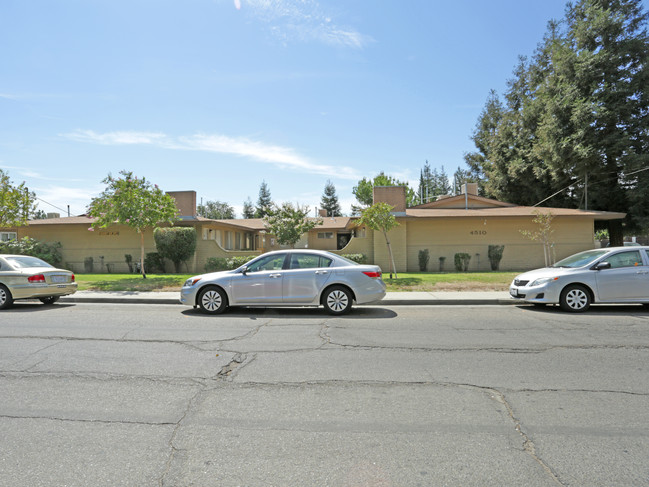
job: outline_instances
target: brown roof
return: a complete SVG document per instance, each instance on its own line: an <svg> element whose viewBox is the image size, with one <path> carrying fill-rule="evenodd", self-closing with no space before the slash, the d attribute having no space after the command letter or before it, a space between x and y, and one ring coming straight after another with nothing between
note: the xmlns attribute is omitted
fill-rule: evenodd
<svg viewBox="0 0 649 487"><path fill-rule="evenodd" d="M492 208L462 209L432 209L410 208L406 210L406 217L423 218L457 218L476 217L480 218L489 217L526 217L535 216L538 211L544 213L550 212L555 216L582 217L586 216L591 217L595 220L608 220L621 219L625 217L625 213L614 212L596 211L562 208L546 208L522 206L509 206L507 207Z"/></svg>
<svg viewBox="0 0 649 487"><path fill-rule="evenodd" d="M457 204L458 205L463 206L467 200L472 203L474 202L479 203L480 207L492 206L495 207L505 207L516 206L516 205L476 195L469 194L469 195L462 194L454 196L444 197L440 199L411 207L415 209L430 209L442 207L446 207Z"/></svg>

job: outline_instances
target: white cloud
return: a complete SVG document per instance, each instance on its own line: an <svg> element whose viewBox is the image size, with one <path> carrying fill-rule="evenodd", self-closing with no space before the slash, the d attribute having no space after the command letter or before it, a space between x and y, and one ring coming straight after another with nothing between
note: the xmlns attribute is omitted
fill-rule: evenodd
<svg viewBox="0 0 649 487"><path fill-rule="evenodd" d="M120 131L101 134L90 130L78 130L61 136L74 141L107 145L120 145L129 144L150 145L167 149L182 150L189 150L236 155L253 159L259 162L273 164L282 169L297 170L308 173L317 174L346 179L356 180L360 179L359 173L351 167L318 164L299 154L290 148L268 144L243 137L230 137L218 134L214 135L199 134L179 137L175 139L160 133L144 132L130 132Z"/></svg>
<svg viewBox="0 0 649 487"><path fill-rule="evenodd" d="M314 40L331 45L361 49L373 41L372 37L360 33L352 28L338 26L330 16L321 11L320 4L315 0L245 0L237 4L257 18L269 25L270 31L277 37L285 41L307 41Z"/></svg>
<svg viewBox="0 0 649 487"><path fill-rule="evenodd" d="M141 144L152 144L161 145L167 137L164 134L151 132L144 132L124 131L110 132L102 134L97 133L91 130L78 130L71 133L60 135L66 138L78 141L96 143L104 145L118 145Z"/></svg>

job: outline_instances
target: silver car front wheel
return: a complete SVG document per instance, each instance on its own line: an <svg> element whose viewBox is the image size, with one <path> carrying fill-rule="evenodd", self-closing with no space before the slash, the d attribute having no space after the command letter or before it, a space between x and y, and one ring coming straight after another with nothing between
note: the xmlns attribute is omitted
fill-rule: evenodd
<svg viewBox="0 0 649 487"><path fill-rule="evenodd" d="M210 314L220 314L227 308L227 297L221 289L216 287L208 287L200 291L198 298L198 305L203 312Z"/></svg>
<svg viewBox="0 0 649 487"><path fill-rule="evenodd" d="M563 310L573 312L581 312L585 311L589 308L591 301L591 296L587 289L579 285L570 285L563 290L560 297L560 305Z"/></svg>
<svg viewBox="0 0 649 487"><path fill-rule="evenodd" d="M328 313L335 315L341 315L350 311L352 304L352 297L349 291L343 287L339 286L334 286L325 291L323 300L323 304Z"/></svg>

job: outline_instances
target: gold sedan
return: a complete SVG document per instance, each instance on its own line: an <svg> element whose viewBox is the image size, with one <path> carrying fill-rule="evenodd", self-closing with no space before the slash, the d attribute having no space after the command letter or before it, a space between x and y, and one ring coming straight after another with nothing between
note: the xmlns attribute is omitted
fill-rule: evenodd
<svg viewBox="0 0 649 487"><path fill-rule="evenodd" d="M56 268L41 259L32 256L0 254L0 309L5 309L11 306L15 300L24 299L38 299L45 304L51 304L57 301L61 296L73 294L78 289L74 274L70 271Z"/></svg>

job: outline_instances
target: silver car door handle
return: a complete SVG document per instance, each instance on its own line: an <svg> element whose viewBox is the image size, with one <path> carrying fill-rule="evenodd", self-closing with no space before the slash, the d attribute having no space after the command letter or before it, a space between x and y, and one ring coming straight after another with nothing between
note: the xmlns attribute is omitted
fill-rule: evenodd
<svg viewBox="0 0 649 487"><path fill-rule="evenodd" d="M324 270L320 270L322 271L315 271L316 276L317 275L328 274L328 271Z"/></svg>
<svg viewBox="0 0 649 487"><path fill-rule="evenodd" d="M282 274L278 274L280 273L276 274L271 274L270 273L269 278L278 278L282 276Z"/></svg>

